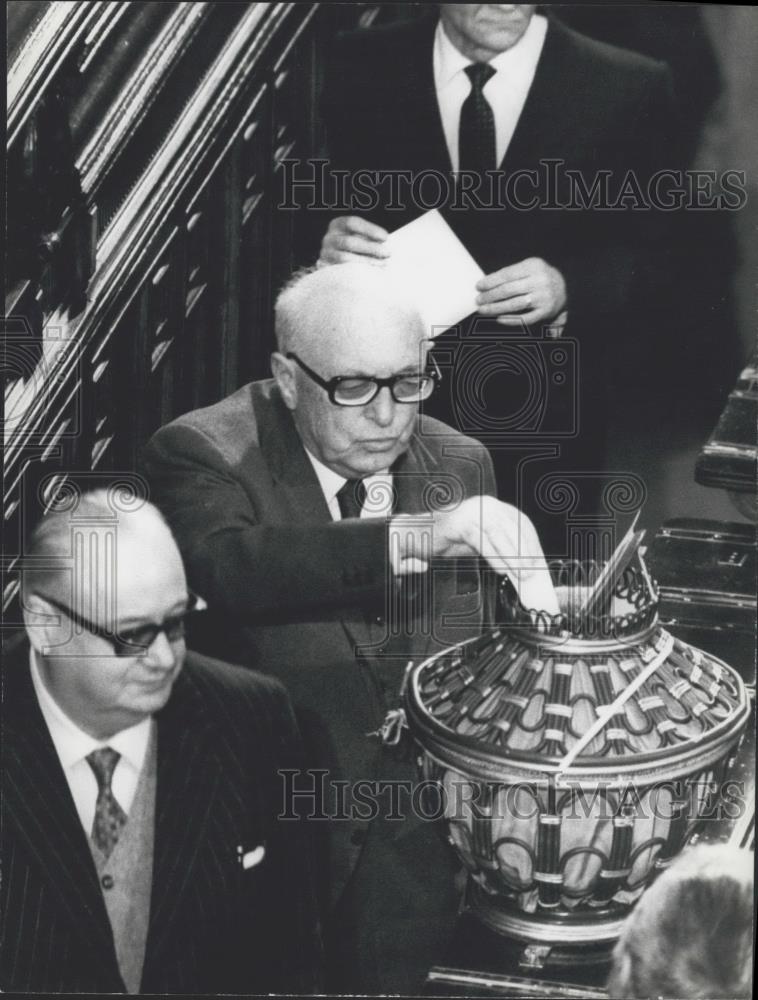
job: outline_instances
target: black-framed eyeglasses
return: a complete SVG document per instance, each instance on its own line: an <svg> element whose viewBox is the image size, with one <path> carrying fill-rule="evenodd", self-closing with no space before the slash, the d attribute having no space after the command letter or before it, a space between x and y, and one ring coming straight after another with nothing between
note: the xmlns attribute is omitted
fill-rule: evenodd
<svg viewBox="0 0 758 1000"><path fill-rule="evenodd" d="M370 403L378 394L383 387L388 387L395 402L409 404L421 401L429 397L443 377L434 359L430 357L432 368L427 372L411 374L399 374L385 378L362 376L336 376L328 380L324 379L312 369L294 352L289 352L285 357L295 361L304 372L317 384L327 392L331 402L340 406L361 406Z"/></svg>
<svg viewBox="0 0 758 1000"><path fill-rule="evenodd" d="M78 627L108 642L112 647L116 656L142 656L152 646L159 634L163 633L170 643L177 642L184 637L186 620L188 616L203 610L207 607L204 600L197 595L190 593L186 610L179 614L171 616L159 624L149 623L131 628L115 631L91 621L71 608L45 595L38 595L54 608L64 614Z"/></svg>

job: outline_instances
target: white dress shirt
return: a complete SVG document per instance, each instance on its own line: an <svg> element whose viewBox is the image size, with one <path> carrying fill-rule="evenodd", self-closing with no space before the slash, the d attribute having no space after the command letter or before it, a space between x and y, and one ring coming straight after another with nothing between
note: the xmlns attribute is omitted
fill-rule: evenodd
<svg viewBox="0 0 758 1000"><path fill-rule="evenodd" d="M515 45L494 57L489 63L496 72L482 89L493 111L495 126L497 167L499 167L511 141L532 83L543 46L547 29L547 19L541 15L534 15L524 34ZM474 62L462 54L449 39L440 20L437 26L433 50L433 66L435 86L446 142L454 171L459 170L459 123L462 104L471 91L470 80L463 70Z"/></svg>
<svg viewBox="0 0 758 1000"><path fill-rule="evenodd" d="M360 514L360 518L390 517L392 510L392 475L388 469L367 477L362 477L366 492L366 497ZM333 520L337 521L342 519L337 494L347 480L324 465L309 450L305 449L316 474Z"/></svg>
<svg viewBox="0 0 758 1000"><path fill-rule="evenodd" d="M106 741L98 740L84 732L63 712L46 687L36 659L34 650L30 648L30 665L32 680L38 702L66 777L81 823L87 835L91 835L98 792L97 780L85 757L94 750L107 746L117 751L121 756L114 769L111 786L114 797L127 815L132 805L154 723L153 718L148 718L116 734Z"/></svg>

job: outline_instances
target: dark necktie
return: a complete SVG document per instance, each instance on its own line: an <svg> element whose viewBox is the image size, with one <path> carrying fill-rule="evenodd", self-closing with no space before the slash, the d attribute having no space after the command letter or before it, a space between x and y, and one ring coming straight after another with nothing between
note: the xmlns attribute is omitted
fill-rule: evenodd
<svg viewBox="0 0 758 1000"><path fill-rule="evenodd" d="M105 857L109 857L119 838L121 830L128 818L114 796L111 787L112 776L121 755L110 747L105 747L90 753L86 759L96 778L98 785L98 793L91 837L94 843Z"/></svg>
<svg viewBox="0 0 758 1000"><path fill-rule="evenodd" d="M459 170L480 172L496 169L496 159L495 123L492 108L483 93L483 87L496 71L487 63L473 63L464 69L471 82L471 90L461 107L459 130Z"/></svg>
<svg viewBox="0 0 758 1000"><path fill-rule="evenodd" d="M355 518L359 517L366 497L366 489L362 479L348 479L339 490L337 494L337 498L340 511L342 518Z"/></svg>

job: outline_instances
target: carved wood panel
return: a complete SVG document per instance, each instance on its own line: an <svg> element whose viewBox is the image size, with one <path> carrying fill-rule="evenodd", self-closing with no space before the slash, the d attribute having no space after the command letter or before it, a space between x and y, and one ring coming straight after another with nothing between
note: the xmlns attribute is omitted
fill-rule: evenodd
<svg viewBox="0 0 758 1000"><path fill-rule="evenodd" d="M273 346L272 305L278 285L288 277L297 253L291 213L278 211L277 166L285 156L311 157L319 137L316 107L318 49L337 27L350 27L370 5L83 2L39 4L10 26L14 44L10 55L8 133L9 279L6 288L4 374L6 387L3 603L13 625L16 572L25 534L44 508L75 478L84 483L131 472L138 466L140 449L156 428L183 411L214 402L246 381L268 374L268 356Z"/></svg>

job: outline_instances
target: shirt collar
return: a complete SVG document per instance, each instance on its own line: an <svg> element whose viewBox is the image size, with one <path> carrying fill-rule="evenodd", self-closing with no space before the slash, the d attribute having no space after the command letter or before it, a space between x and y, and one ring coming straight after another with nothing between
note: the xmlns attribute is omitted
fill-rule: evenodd
<svg viewBox="0 0 758 1000"><path fill-rule="evenodd" d="M347 480L343 477L326 466L318 459L306 448L305 451L313 467L319 482L321 488L328 505L334 499L339 491Z"/></svg>
<svg viewBox="0 0 758 1000"><path fill-rule="evenodd" d="M334 500L347 479L327 467L306 448L306 453L313 467L328 506ZM374 480L380 479L386 479L390 471L386 469L371 475L362 477L367 489Z"/></svg>
<svg viewBox="0 0 758 1000"><path fill-rule="evenodd" d="M434 42L434 61L436 76L436 83L438 87L443 87L452 80L455 75L473 62L462 54L447 36L440 18L437 24Z"/></svg>
<svg viewBox="0 0 758 1000"><path fill-rule="evenodd" d="M94 750L106 746L113 747L137 772L141 771L147 749L153 720L149 717L132 726L122 730L106 741L96 739L79 728L59 706L46 687L39 666L34 649L30 646L30 666L32 681L39 705L64 770L72 767Z"/></svg>
<svg viewBox="0 0 758 1000"><path fill-rule="evenodd" d="M543 15L533 15L525 32L516 44L492 58L489 63L497 72L506 71L509 76L521 72L532 72L540 55L548 25L547 20ZM436 83L438 88L444 87L459 73L474 62L462 54L447 36L440 19L436 28L434 44L434 60Z"/></svg>

